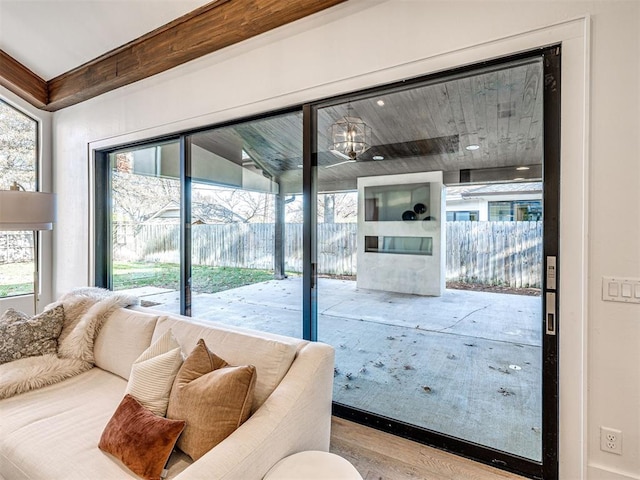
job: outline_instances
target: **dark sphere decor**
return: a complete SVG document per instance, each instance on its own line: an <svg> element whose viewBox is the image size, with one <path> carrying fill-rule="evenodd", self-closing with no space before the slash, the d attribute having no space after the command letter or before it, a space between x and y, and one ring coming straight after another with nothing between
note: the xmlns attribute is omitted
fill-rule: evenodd
<svg viewBox="0 0 640 480"><path fill-rule="evenodd" d="M412 221L417 219L417 216L415 212L410 210L406 210L408 211L403 212L402 216L402 220L407 221Z"/></svg>
<svg viewBox="0 0 640 480"><path fill-rule="evenodd" d="M427 206L422 203L418 203L414 205L413 209L416 214L424 214L427 210Z"/></svg>

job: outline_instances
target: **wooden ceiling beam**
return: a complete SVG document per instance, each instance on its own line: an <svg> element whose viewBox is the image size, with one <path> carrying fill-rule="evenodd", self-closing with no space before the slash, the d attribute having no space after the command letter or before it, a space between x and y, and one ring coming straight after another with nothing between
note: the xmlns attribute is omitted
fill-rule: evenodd
<svg viewBox="0 0 640 480"><path fill-rule="evenodd" d="M346 1L341 0L218 0L193 11L186 15L90 62L48 81L48 102L44 110L55 111L162 72L199 57L219 50Z"/></svg>
<svg viewBox="0 0 640 480"><path fill-rule="evenodd" d="M38 108L44 108L48 102L48 89L47 82L35 74L26 67L2 50L0 50L0 85L6 88Z"/></svg>

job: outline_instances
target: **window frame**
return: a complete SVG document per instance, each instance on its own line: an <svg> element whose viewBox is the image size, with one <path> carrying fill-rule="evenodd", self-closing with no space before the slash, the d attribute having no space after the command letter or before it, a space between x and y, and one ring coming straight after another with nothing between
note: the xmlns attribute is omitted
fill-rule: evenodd
<svg viewBox="0 0 640 480"><path fill-rule="evenodd" d="M34 147L33 162L33 190L17 182L27 191L37 192L41 191L41 166L42 156L41 151L42 137L42 121L18 106L4 97L0 96L0 103L31 121L33 124ZM40 250L40 243L37 239L38 232L28 232L32 238L31 242L32 246L31 263L34 263L34 272L40 272L42 260L41 255L36 250ZM0 295L0 300L15 298L35 294L36 282L32 274L30 279L31 286L30 291L7 295ZM41 285L41 281L36 283Z"/></svg>

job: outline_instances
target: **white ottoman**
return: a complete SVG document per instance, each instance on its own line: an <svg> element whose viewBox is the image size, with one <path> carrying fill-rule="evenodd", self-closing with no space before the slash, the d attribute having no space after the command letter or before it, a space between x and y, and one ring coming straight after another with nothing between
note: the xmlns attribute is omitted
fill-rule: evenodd
<svg viewBox="0 0 640 480"><path fill-rule="evenodd" d="M270 469L265 476L263 480L363 480L361 476L355 468L345 459L337 455L331 453L320 451L306 451L292 455L281 460Z"/></svg>

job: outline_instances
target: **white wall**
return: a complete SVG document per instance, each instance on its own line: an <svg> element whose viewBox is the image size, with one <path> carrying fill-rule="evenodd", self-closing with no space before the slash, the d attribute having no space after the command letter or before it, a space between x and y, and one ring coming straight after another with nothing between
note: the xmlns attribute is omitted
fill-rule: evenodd
<svg viewBox="0 0 640 480"><path fill-rule="evenodd" d="M59 195L60 220L55 232L56 294L90 282L90 150L239 117L306 101L562 41L562 181L560 289L560 467L562 479L640 479L640 306L601 302L601 276L640 277L640 37L640 1L517 1L454 1L352 0L342 5L164 73L56 113L54 117L55 188ZM624 453L621 457L599 451L599 425L623 429Z"/></svg>

